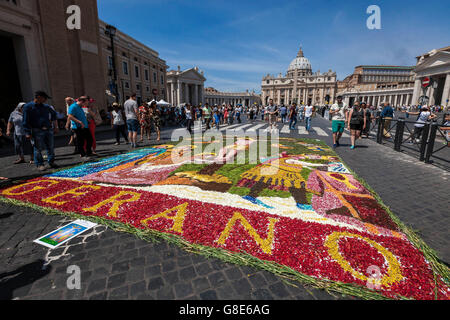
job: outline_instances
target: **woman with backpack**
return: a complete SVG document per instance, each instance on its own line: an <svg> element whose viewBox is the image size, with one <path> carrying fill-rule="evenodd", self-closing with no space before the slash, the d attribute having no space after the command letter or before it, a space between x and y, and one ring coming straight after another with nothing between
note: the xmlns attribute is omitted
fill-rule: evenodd
<svg viewBox="0 0 450 320"><path fill-rule="evenodd" d="M361 132L365 129L367 122L366 113L361 107L359 103L360 102L355 102L353 109L350 112L348 119L348 128L351 132L351 149L355 149L355 144L357 139L358 140L361 136Z"/></svg>

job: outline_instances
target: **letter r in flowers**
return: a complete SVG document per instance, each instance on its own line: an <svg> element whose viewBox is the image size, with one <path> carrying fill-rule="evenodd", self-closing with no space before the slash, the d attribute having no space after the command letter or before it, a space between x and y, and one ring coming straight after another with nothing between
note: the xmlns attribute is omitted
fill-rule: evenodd
<svg viewBox="0 0 450 320"><path fill-rule="evenodd" d="M141 196L141 194L134 192L122 191L108 199L101 202L93 207L89 208L83 209L83 211L88 212L92 212L96 213L99 209L105 206L111 205L111 208L110 208L108 213L106 214L110 217L117 217L117 211L119 210L120 206L126 203L134 202L139 200ZM120 199L125 196L131 196L131 197L124 199Z"/></svg>
<svg viewBox="0 0 450 320"><path fill-rule="evenodd" d="M25 194L33 192L39 190L45 189L51 186L61 183L63 181L47 180L37 180L9 188L5 190L4 189L2 193L3 195L14 196L25 195ZM41 183L49 183L49 185L45 186L36 186L29 190L24 191L20 192L14 192L17 190L27 186L36 185Z"/></svg>
<svg viewBox="0 0 450 320"><path fill-rule="evenodd" d="M267 239L263 239L244 217L240 212L236 212L228 223L217 242L217 243L221 245L225 245L227 239L229 238L231 231L237 222L239 221L242 225L256 242L261 248L263 252L269 255L272 255L272 249L274 237L274 232L275 226L279 219L269 218L269 223L267 235Z"/></svg>
<svg viewBox="0 0 450 320"><path fill-rule="evenodd" d="M67 201L57 201L54 199L59 198L68 195L77 196L81 196L86 194L90 191L79 191L83 189L88 189L97 190L102 188L99 186L87 185L83 185L67 191L47 198L42 200L44 202L58 205L59 206L63 205L70 201L66 200Z"/></svg>

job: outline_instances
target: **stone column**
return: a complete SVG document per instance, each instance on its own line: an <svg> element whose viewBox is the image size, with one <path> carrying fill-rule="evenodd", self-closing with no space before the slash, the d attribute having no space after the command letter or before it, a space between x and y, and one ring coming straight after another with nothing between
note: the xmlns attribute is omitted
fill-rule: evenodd
<svg viewBox="0 0 450 320"><path fill-rule="evenodd" d="M188 100L190 100L189 93L189 84L187 83L185 83L185 103L193 104L191 103L192 102Z"/></svg>
<svg viewBox="0 0 450 320"><path fill-rule="evenodd" d="M195 105L199 105L200 101L199 100L199 94L198 96L199 90L198 85L194 84L193 87L194 94L193 98L194 102Z"/></svg>
<svg viewBox="0 0 450 320"><path fill-rule="evenodd" d="M450 99L450 74L449 72L446 76L446 78L443 91L441 105L446 106L450 106L450 102L446 101Z"/></svg>
<svg viewBox="0 0 450 320"><path fill-rule="evenodd" d="M180 81L178 79L177 84L177 88L176 92L177 98L176 104L177 106L181 104L181 93L182 85Z"/></svg>
<svg viewBox="0 0 450 320"><path fill-rule="evenodd" d="M412 104L417 105L418 105L419 101L419 98L422 94L421 80L420 79L416 79L415 81L413 97Z"/></svg>

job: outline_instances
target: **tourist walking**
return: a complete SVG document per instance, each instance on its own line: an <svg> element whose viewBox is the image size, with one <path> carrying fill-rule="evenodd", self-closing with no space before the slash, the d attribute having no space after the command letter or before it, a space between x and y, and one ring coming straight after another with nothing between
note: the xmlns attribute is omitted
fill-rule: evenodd
<svg viewBox="0 0 450 320"><path fill-rule="evenodd" d="M366 120L366 125L363 131L362 130L362 135L365 135L367 139L368 138L370 133L372 120L372 112L371 110L365 102L361 103L361 107L363 110L365 114Z"/></svg>
<svg viewBox="0 0 450 320"><path fill-rule="evenodd" d="M187 130L192 134L192 130L193 118L194 115L192 110L191 105L187 104L185 107L185 114L187 123L186 126L187 126Z"/></svg>
<svg viewBox="0 0 450 320"><path fill-rule="evenodd" d="M297 123L297 104L293 102L290 108L289 112L290 126L289 124L290 130L295 130L295 127Z"/></svg>
<svg viewBox="0 0 450 320"><path fill-rule="evenodd" d="M76 132L77 138L78 149L80 154L84 161L90 161L93 154L92 151L92 138L91 133L89 129L88 123L83 107L88 107L90 99L86 96L81 96L83 97L78 98L76 102L70 106L69 111L69 118L72 123L72 127L74 127ZM86 148L83 147L86 145Z"/></svg>
<svg viewBox="0 0 450 320"><path fill-rule="evenodd" d="M287 122L287 115L288 117L287 111L287 107L283 104L280 109L281 117L281 121L283 124Z"/></svg>
<svg viewBox="0 0 450 320"><path fill-rule="evenodd" d="M278 111L278 107L275 105L274 104L273 99L270 99L268 108L267 108L269 120L270 130L273 131L277 129L277 123Z"/></svg>
<svg viewBox="0 0 450 320"><path fill-rule="evenodd" d="M312 118L315 112L315 108L314 107L309 105L310 106L305 106L304 111L305 126L307 131L309 132L311 130L311 126Z"/></svg>
<svg viewBox="0 0 450 320"><path fill-rule="evenodd" d="M159 109L158 110L156 101L152 101L150 105L149 116L151 125L154 127L157 134L157 141L159 142L161 138L161 113Z"/></svg>
<svg viewBox="0 0 450 320"><path fill-rule="evenodd" d="M89 103L87 107L83 107L83 111L85 112L86 118L88 122L88 127L91 134L92 140L92 154L96 156L97 155L96 150L96 136L95 138L96 126L97 126L96 122L98 118L98 112L94 104L95 100L88 97L89 101ZM87 147L86 143L84 144L85 152Z"/></svg>
<svg viewBox="0 0 450 320"><path fill-rule="evenodd" d="M124 112L126 117L127 127L129 134L129 139L131 142L132 148L136 148L137 146L137 134L139 129L138 112L138 106L136 100L136 95L137 94L133 93L130 98L124 104Z"/></svg>
<svg viewBox="0 0 450 320"><path fill-rule="evenodd" d="M383 108L383 109L380 115L380 119L384 119L384 123L383 134L384 138L390 139L392 137L390 133L390 128L391 122L394 116L394 111L389 102L385 102L382 104Z"/></svg>
<svg viewBox="0 0 450 320"><path fill-rule="evenodd" d="M412 135L410 143L413 143L415 138L416 143L420 143L420 138L423 132L426 123L438 117L435 114L431 113L430 109L425 105L426 106L423 106L420 112L408 112L409 115L417 115L418 117L417 121L414 126L414 131Z"/></svg>
<svg viewBox="0 0 450 320"><path fill-rule="evenodd" d="M220 129L220 123L221 119L220 118L220 114L218 110L216 110L214 114L214 120L216 128L219 132Z"/></svg>
<svg viewBox="0 0 450 320"><path fill-rule="evenodd" d="M355 149L356 145L356 141L361 137L361 133L364 129L366 126L366 113L361 107L359 102L355 102L353 108L350 112L349 116L348 117L348 128L351 132L351 149Z"/></svg>
<svg viewBox="0 0 450 320"><path fill-rule="evenodd" d="M303 103L301 106L300 104L299 111L299 118L300 122L303 122L304 118L305 105L304 107Z"/></svg>
<svg viewBox="0 0 450 320"><path fill-rule="evenodd" d="M25 163L25 154L30 155L31 158L30 163L32 164L33 162L31 154L31 146L29 142L26 138L25 131L23 127L23 108L26 103L19 103L16 108L11 114L8 121L7 132L7 136L12 136L12 130L14 127L14 142L16 155L20 158L13 163L18 164Z"/></svg>
<svg viewBox="0 0 450 320"><path fill-rule="evenodd" d="M52 99L44 91L39 91L35 93L35 100L23 106L23 127L27 139L31 139L31 142L34 147L34 162L39 171L45 171L44 160L41 152L45 149L47 150L47 159L48 163L51 168L55 168L59 167L54 163L55 159L53 133L49 133L52 128L52 121L54 125L53 131L57 134L58 130L56 112L49 107L46 103L48 99Z"/></svg>
<svg viewBox="0 0 450 320"><path fill-rule="evenodd" d="M138 116L139 120L141 137L140 142L143 143L144 141L144 136L146 133L147 137L147 138L150 142L151 134L151 126L149 112L149 106L145 103L144 103L139 107L138 112Z"/></svg>
<svg viewBox="0 0 450 320"><path fill-rule="evenodd" d="M115 145L119 145L121 144L120 139L121 134L124 138L127 144L129 143L125 121L125 115L123 111L120 107L118 103L113 103L113 110L111 113L111 126L114 130L115 131L116 143Z"/></svg>
<svg viewBox="0 0 450 320"><path fill-rule="evenodd" d="M203 110L204 119L205 119L206 128L205 130L207 131L211 129L211 121L212 111L208 103L205 103Z"/></svg>
<svg viewBox="0 0 450 320"><path fill-rule="evenodd" d="M340 146L340 140L345 130L347 119L348 111L349 111L348 107L343 100L343 96L337 96L337 103L332 105L330 109L330 113L332 121L333 141L333 147L335 148Z"/></svg>

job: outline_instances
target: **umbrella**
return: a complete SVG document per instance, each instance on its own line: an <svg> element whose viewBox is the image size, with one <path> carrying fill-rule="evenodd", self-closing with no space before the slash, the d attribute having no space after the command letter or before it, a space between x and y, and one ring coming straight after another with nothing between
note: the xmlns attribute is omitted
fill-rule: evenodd
<svg viewBox="0 0 450 320"><path fill-rule="evenodd" d="M163 100L161 100L158 102L156 103L160 106L170 106L170 103L167 102L162 99Z"/></svg>

